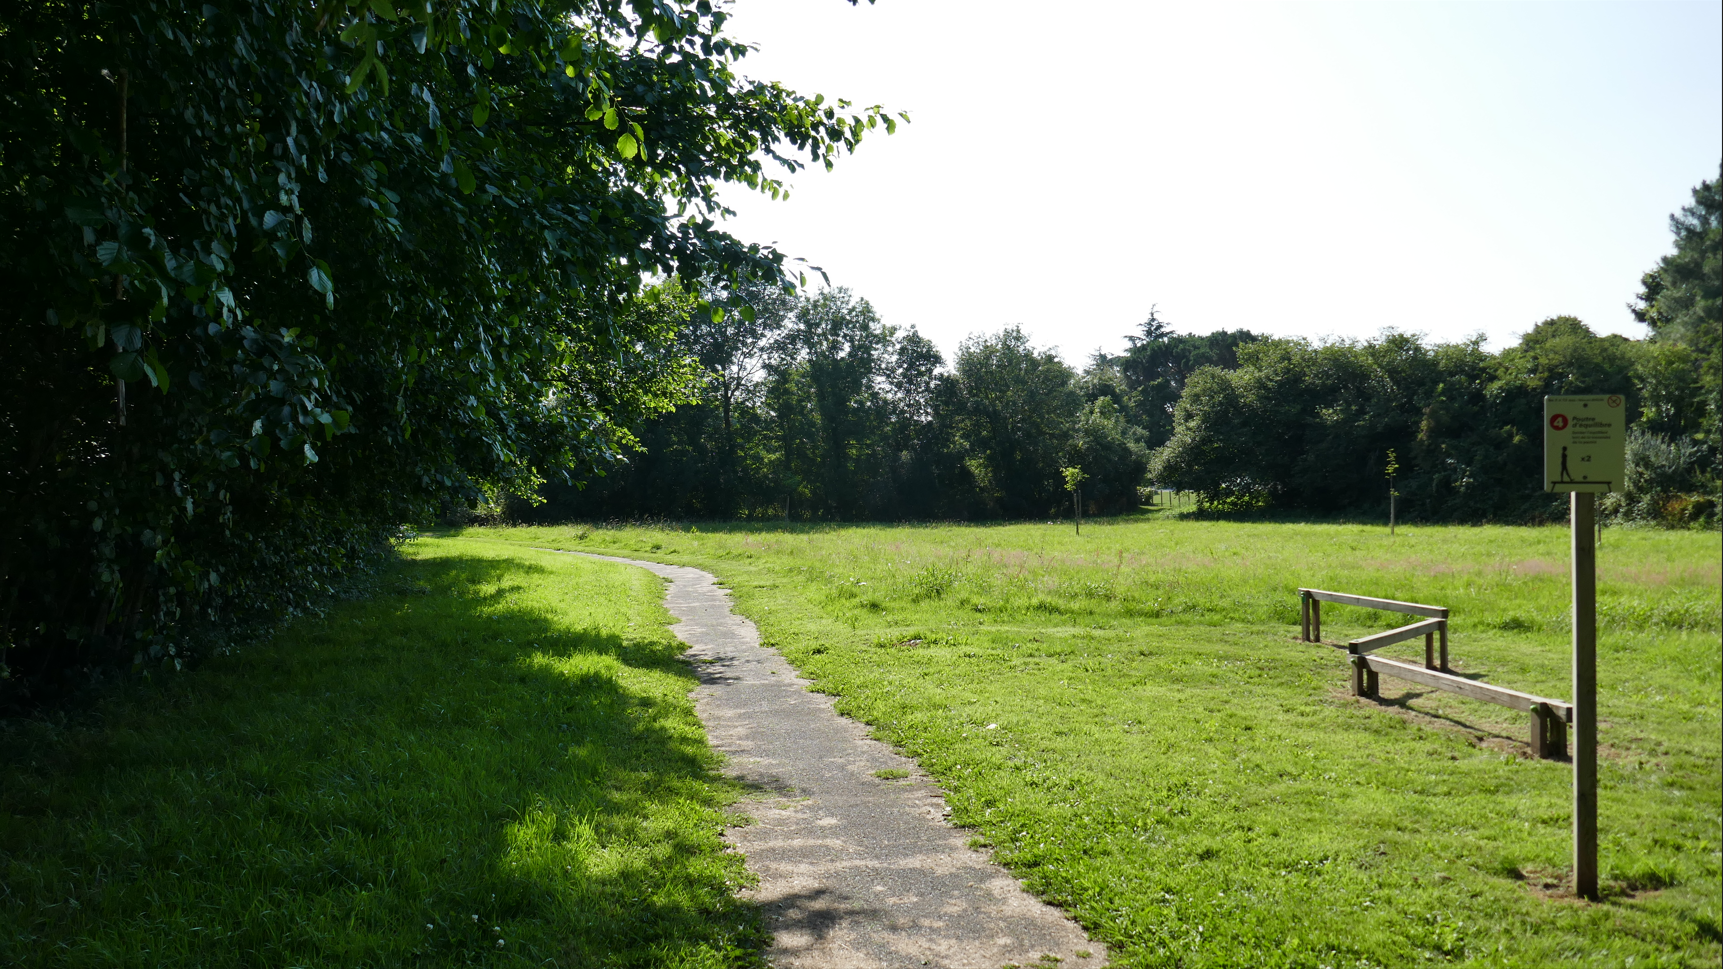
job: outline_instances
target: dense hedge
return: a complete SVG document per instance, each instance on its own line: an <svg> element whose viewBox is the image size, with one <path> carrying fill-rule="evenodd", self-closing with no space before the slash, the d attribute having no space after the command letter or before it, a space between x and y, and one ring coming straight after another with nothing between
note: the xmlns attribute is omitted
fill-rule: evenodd
<svg viewBox="0 0 1723 969"><path fill-rule="evenodd" d="M721 14L707 4L592 0L348 2L142 0L123 4L50 1L10 5L0 19L0 279L6 298L0 348L0 669L10 683L0 702L20 702L69 669L171 659L303 606L385 551L398 529L444 502L592 470L632 443L626 424L682 399L692 372L670 343L677 321L633 301L644 273L781 283L781 257L716 231L715 186L730 180L778 193L766 162L829 161L884 118L741 78Z"/></svg>

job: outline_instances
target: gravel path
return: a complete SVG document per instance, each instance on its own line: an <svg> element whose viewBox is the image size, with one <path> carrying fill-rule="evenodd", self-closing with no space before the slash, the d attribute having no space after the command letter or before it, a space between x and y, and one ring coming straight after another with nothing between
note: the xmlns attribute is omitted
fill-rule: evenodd
<svg viewBox="0 0 1723 969"><path fill-rule="evenodd" d="M679 621L672 631L685 643L700 680L696 708L714 747L728 755L726 770L761 795L742 804L755 823L726 832L760 882L749 894L765 909L776 934L768 959L781 969L855 969L925 965L958 969L1053 965L1087 969L1105 964L1104 946L1088 941L1081 928L1058 911L1027 894L1010 874L967 845L969 835L948 825L942 792L913 763L867 735L865 726L836 714L831 697L813 692L776 651L761 646L755 624L730 612L728 594L709 573L686 567L595 555L591 557L643 567L670 581L666 606ZM895 769L909 772L906 779L882 780L874 772Z"/></svg>

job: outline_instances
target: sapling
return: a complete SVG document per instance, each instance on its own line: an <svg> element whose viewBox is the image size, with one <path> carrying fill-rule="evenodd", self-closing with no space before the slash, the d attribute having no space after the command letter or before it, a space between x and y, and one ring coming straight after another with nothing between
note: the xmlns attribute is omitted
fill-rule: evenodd
<svg viewBox="0 0 1723 969"><path fill-rule="evenodd" d="M1072 492L1073 497L1076 534L1080 535L1081 515L1081 483L1087 476L1080 467L1066 467L1061 469L1064 477L1066 490Z"/></svg>

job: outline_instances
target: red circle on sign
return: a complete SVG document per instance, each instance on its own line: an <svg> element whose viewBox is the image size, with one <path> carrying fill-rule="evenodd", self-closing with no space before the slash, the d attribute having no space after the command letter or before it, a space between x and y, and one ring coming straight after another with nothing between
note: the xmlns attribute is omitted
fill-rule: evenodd
<svg viewBox="0 0 1723 969"><path fill-rule="evenodd" d="M1549 422L1552 429L1559 431L1563 430L1567 427L1569 422L1565 414L1559 414L1552 415Z"/></svg>
<svg viewBox="0 0 1723 969"><path fill-rule="evenodd" d="M1607 398L1607 405L1612 408L1619 407L1622 403L1622 399L1620 395L1612 395Z"/></svg>

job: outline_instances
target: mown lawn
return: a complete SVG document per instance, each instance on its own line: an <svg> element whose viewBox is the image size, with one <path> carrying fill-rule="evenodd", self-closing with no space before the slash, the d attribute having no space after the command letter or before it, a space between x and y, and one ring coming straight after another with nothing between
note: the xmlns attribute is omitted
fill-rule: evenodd
<svg viewBox="0 0 1723 969"><path fill-rule="evenodd" d="M733 895L747 872L720 839L724 807L737 793L720 777L687 695L694 682L665 626L661 581L637 569L459 538L417 541L375 596L293 624L271 642L116 695L79 715L0 726L0 966L167 966L757 966L765 936L756 912Z"/></svg>
<svg viewBox="0 0 1723 969"><path fill-rule="evenodd" d="M1087 523L1080 538L1066 524L469 529L465 535L501 543L619 552L708 568L732 587L740 610L840 707L913 756L948 788L956 817L1040 895L1063 906L1113 948L1117 966L1718 966L1723 790L1719 639L1719 535L1609 529L1600 551L1601 862L1607 898L1593 905L1568 896L1571 767L1527 758L1525 715L1385 679L1382 705L1349 697L1338 651L1296 641L1300 584L1451 606L1455 667L1505 686L1568 697L1567 534L1563 528L1382 528L1332 524L1226 523L1141 515ZM1402 623L1402 617L1331 606L1324 609L1328 639ZM1421 643L1388 650L1417 657Z"/></svg>

